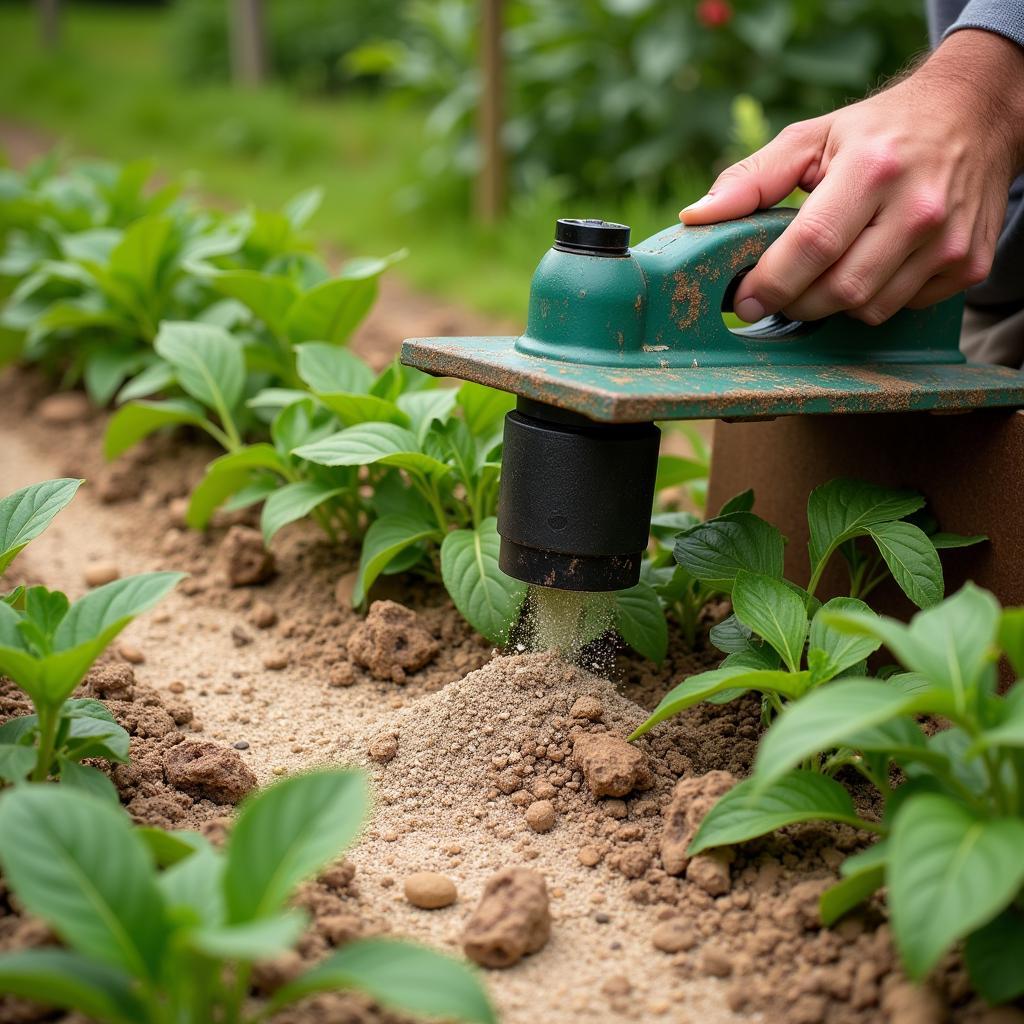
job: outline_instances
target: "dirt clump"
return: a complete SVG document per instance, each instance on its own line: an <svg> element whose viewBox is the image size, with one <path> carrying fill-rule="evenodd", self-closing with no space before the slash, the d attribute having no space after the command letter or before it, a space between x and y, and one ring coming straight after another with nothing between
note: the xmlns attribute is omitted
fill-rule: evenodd
<svg viewBox="0 0 1024 1024"><path fill-rule="evenodd" d="M669 875L680 875L686 871L689 860L687 850L703 818L720 797L738 781L731 773L723 771L713 771L701 776L680 779L673 791L670 801L663 810L663 824L660 842L660 852L663 869Z"/></svg>
<svg viewBox="0 0 1024 1024"><path fill-rule="evenodd" d="M555 824L556 816L554 805L549 799L535 801L528 806L525 815L528 826L536 833L542 833L550 831Z"/></svg>
<svg viewBox="0 0 1024 1024"><path fill-rule="evenodd" d="M92 415L92 406L88 397L83 391L68 391L49 394L35 405L35 414L42 423L54 426L65 426L89 419Z"/></svg>
<svg viewBox="0 0 1024 1024"><path fill-rule="evenodd" d="M220 553L223 559L229 584L233 587L248 586L265 582L273 576L276 570L274 555L265 548L262 535L259 530L243 525L232 525L221 542Z"/></svg>
<svg viewBox="0 0 1024 1024"><path fill-rule="evenodd" d="M187 740L169 749L165 761L165 773L167 781L176 788L198 799L208 799L216 803L236 804L257 786L257 779L235 750L210 741L198 740Z"/></svg>
<svg viewBox="0 0 1024 1024"><path fill-rule="evenodd" d="M116 580L121 577L120 571L115 562L103 561L94 563L88 566L83 574L83 580L89 588L98 587Z"/></svg>
<svg viewBox="0 0 1024 1024"><path fill-rule="evenodd" d="M376 601L371 606L366 618L353 632L348 640L347 649L352 661L368 670L377 678L402 683L408 674L418 671L434 659L440 650L439 644L429 631L422 626L415 612L393 601Z"/></svg>
<svg viewBox="0 0 1024 1024"><path fill-rule="evenodd" d="M574 738L572 758L582 771L591 792L595 797L623 797L638 789L649 789L653 784L653 777L646 756L642 751L619 736L606 733L581 733Z"/></svg>
<svg viewBox="0 0 1024 1024"><path fill-rule="evenodd" d="M135 692L135 673L131 665L119 662L111 662L96 666L88 672L84 680L85 688L95 697L101 699L111 699L128 702L134 701Z"/></svg>
<svg viewBox="0 0 1024 1024"><path fill-rule="evenodd" d="M551 926L547 889L544 878L535 872L521 867L512 867L499 872L489 880L478 904L463 933L462 945L466 955L480 965L495 968L509 967L519 962L523 957L538 952L550 938Z"/></svg>

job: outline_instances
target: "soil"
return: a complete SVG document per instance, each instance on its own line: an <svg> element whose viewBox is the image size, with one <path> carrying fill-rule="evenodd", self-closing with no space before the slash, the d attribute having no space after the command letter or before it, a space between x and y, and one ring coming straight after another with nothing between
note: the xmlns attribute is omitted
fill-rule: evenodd
<svg viewBox="0 0 1024 1024"><path fill-rule="evenodd" d="M686 843L713 799L749 770L759 732L759 707L752 698L691 709L626 749L621 741L672 684L716 662L705 632L728 608L708 607L695 651L674 640L664 666L646 664L606 641L605 678L546 653L499 653L470 632L440 589L399 577L384 577L372 596L378 603L365 621L347 604L358 553L353 546L330 547L307 523L288 527L275 539L272 566L253 557L249 515L219 516L205 534L183 528L184 497L214 452L187 434L153 440L110 467L99 456L104 415L81 408L40 417L48 386L38 375L12 369L0 376L0 475L4 493L44 478L70 474L88 479L75 500L21 556L10 575L80 594L95 580L155 569L182 569L191 575L158 609L133 623L80 690L105 701L132 736L132 762L111 772L128 812L141 824L199 829L217 841L229 830L233 806L244 794L278 776L325 764L363 764L376 794L373 818L347 857L304 886L296 899L314 918L295 953L255 971L255 995L270 992L304 965L356 936L386 933L416 938L485 963L487 984L505 1024L661 1021L682 1024L770 1021L842 1024L1024 1021L1019 1009L987 1010L972 997L960 959L951 954L925 987L910 986L895 963L883 906L878 900L829 931L817 924L817 896L864 837L843 826L798 826L731 851L686 858ZM314 999L276 1017L277 1024L391 1024L400 1020L355 994ZM44 925L22 915L0 883L0 950L54 942ZM64 1019L19 1001L0 999L0 1022ZM429 332L398 323L369 347L383 363L402 335ZM27 709L15 688L0 681L0 721Z"/></svg>

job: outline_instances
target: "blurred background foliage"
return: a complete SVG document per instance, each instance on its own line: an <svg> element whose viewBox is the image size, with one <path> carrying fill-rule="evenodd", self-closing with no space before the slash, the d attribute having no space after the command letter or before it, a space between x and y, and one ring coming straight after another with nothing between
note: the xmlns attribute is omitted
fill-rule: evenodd
<svg viewBox="0 0 1024 1024"><path fill-rule="evenodd" d="M229 202L274 205L312 183L327 189L319 223L327 241L364 253L410 247L402 273L419 286L494 314L520 318L525 307L529 275L548 242L555 216L602 216L631 223L637 240L673 221L680 206L698 197L719 169L760 146L788 122L822 113L866 93L926 47L922 0L504 0L504 145L509 193L505 217L496 226L473 222L472 181L481 166L475 130L481 91L478 50L481 0L265 0L267 81L245 90L231 84L230 0L170 0L164 3L63 3L58 47L47 53L42 46L30 3L0 0L0 136L27 128L64 141L76 151L117 159L151 157L170 174L196 170L199 185Z"/></svg>

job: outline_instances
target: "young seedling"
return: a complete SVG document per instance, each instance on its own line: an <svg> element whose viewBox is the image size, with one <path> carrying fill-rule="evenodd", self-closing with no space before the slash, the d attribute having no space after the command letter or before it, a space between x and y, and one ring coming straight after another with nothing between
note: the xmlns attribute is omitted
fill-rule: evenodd
<svg viewBox="0 0 1024 1024"><path fill-rule="evenodd" d="M0 601L0 671L14 681L29 697L37 713L9 720L0 729L0 779L15 783L27 777L39 783L52 776L63 778L66 783L116 797L111 783L98 769L80 764L83 758L103 757L116 762L127 761L128 737L99 701L67 699L95 660L135 616L155 605L182 577L181 573L159 572L124 578L95 589L72 605L64 594L38 586L25 589L20 609Z"/></svg>
<svg viewBox="0 0 1024 1024"><path fill-rule="evenodd" d="M785 708L762 739L751 777L725 795L705 818L688 852L744 841L789 824L809 820L841 821L879 835L879 842L844 862L841 881L822 896L821 912L828 925L884 886L887 890L893 935L906 972L921 980L953 944L964 939L967 965L974 985L989 1002L1003 1002L1024 994L1024 914L1021 903L1024 887L1024 683L1019 679L1005 694L998 693L996 663L1002 652L1018 677L1024 674L1024 608L1001 611L994 596L969 584L951 598L915 616L909 625L849 607L821 611L827 627L852 643L885 644L908 672L885 680L857 677L841 679ZM859 816L847 791L834 777L844 766L856 770L876 788L885 806L879 822ZM921 713L951 722L950 727L927 736L916 720ZM905 782L893 786L893 768L899 769ZM821 772L808 772L802 765L818 763Z"/></svg>
<svg viewBox="0 0 1024 1024"><path fill-rule="evenodd" d="M905 518L923 509L924 499L914 492L893 490L855 481L837 480L813 490L808 502L811 576L806 590L784 578L784 539L778 530L745 508L736 508L689 529L676 538L674 558L689 576L732 597L734 614L711 630L711 643L728 655L719 668L689 677L668 693L633 737L638 737L658 723L703 700L728 701L751 689L762 693L766 721L787 703L845 674L865 674L864 660L880 645L839 636L829 624L832 612L845 611L873 614L857 595L869 594L888 573L920 608L934 606L945 590L937 548L979 543L985 537L930 536ZM851 597L834 599L823 607L814 594L827 564L838 551L848 563ZM870 538L874 550L867 555L856 547L857 538Z"/></svg>
<svg viewBox="0 0 1024 1024"><path fill-rule="evenodd" d="M340 854L360 830L369 803L364 777L355 771L317 771L282 781L245 801L222 853L197 834L135 829L120 808L54 787L20 787L0 797L0 860L6 881L26 909L49 923L66 946L0 954L0 992L79 1012L107 1024L201 1024L214 1020L252 1024L311 994L342 989L361 989L385 1007L405 1013L485 1024L495 1024L496 1017L477 975L463 963L415 945L388 939L358 940L345 946L259 1004L249 995L252 964L287 953L309 923L305 913L287 905L297 885Z"/></svg>
<svg viewBox="0 0 1024 1024"><path fill-rule="evenodd" d="M83 480L61 478L27 486L0 500L0 577L7 571L13 561L29 542L41 534L53 519L72 499Z"/></svg>

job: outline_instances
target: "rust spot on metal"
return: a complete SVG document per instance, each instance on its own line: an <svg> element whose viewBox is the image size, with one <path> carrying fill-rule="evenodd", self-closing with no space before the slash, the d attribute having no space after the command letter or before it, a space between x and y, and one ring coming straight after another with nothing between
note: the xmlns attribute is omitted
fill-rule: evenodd
<svg viewBox="0 0 1024 1024"><path fill-rule="evenodd" d="M680 330L686 330L694 326L706 311L707 301L699 281L692 278L681 269L672 275L672 279L675 283L671 299L671 314Z"/></svg>

